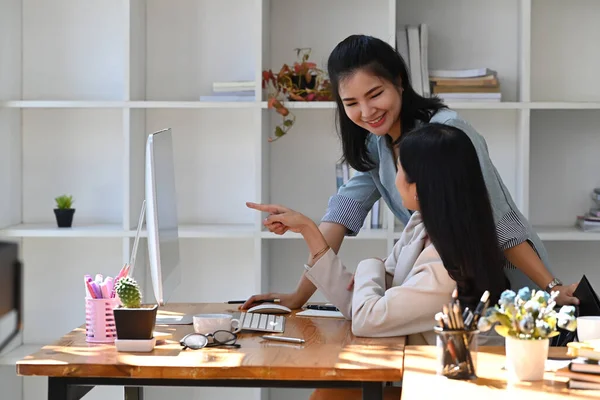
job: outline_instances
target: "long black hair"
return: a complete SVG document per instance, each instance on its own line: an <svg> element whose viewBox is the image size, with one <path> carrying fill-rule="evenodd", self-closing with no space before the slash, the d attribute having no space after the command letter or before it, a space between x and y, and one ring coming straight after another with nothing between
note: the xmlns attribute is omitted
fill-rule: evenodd
<svg viewBox="0 0 600 400"><path fill-rule="evenodd" d="M460 129L445 124L429 123L402 135L399 146L399 159L408 183L416 183L417 194L424 225L451 278L457 282L461 302L472 305L476 304L485 290L490 290L490 304L496 303L500 295L509 285L502 266L502 255L499 249L492 208L476 151L469 137Z"/></svg>
<svg viewBox="0 0 600 400"><path fill-rule="evenodd" d="M337 104L337 112L338 132L342 141L343 157L353 168L359 171L367 171L376 166L368 155L367 142L369 131L353 123L345 112L344 106L339 94L339 85L341 80L353 74L359 70L364 70L382 79L389 81L402 90L402 106L400 114L401 132L406 132L414 128L417 120L428 122L436 111L446 107L437 97L427 98L421 96L416 93L411 85L406 63L395 49L383 40L368 35L351 35L339 43L330 54L328 61L328 74L331 82L332 94Z"/></svg>

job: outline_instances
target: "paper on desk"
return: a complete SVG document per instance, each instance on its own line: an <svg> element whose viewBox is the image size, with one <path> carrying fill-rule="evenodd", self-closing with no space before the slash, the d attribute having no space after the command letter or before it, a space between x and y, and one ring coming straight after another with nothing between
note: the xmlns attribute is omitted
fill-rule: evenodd
<svg viewBox="0 0 600 400"><path fill-rule="evenodd" d="M310 309L297 313L296 316L315 317L327 317L340 318L344 318L343 314L341 312L337 311L316 310L312 310Z"/></svg>

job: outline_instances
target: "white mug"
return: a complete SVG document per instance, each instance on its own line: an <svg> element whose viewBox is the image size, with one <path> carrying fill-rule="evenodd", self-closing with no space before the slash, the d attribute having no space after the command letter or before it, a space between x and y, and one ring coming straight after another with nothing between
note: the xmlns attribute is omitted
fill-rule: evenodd
<svg viewBox="0 0 600 400"><path fill-rule="evenodd" d="M600 316L582 316L577 318L577 336L579 341L581 342L589 340L600 339Z"/></svg>
<svg viewBox="0 0 600 400"><path fill-rule="evenodd" d="M232 315L228 314L195 314L193 318L194 331L197 333L206 334L214 333L215 331L222 330L229 331L235 333L239 332L241 329L240 321L238 319L234 319Z"/></svg>

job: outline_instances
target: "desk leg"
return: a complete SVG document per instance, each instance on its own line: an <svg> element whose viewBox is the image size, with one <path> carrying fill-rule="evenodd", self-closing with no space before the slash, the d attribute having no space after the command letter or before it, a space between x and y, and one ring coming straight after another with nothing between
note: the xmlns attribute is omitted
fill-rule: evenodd
<svg viewBox="0 0 600 400"><path fill-rule="evenodd" d="M78 400L85 396L95 386L80 386L70 383L67 378L48 377L48 400Z"/></svg>
<svg viewBox="0 0 600 400"><path fill-rule="evenodd" d="M143 400L144 396L143 395L143 387L139 386L125 386L124 389L124 400Z"/></svg>
<svg viewBox="0 0 600 400"><path fill-rule="evenodd" d="M362 400L383 400L383 386L382 382L363 382L362 387Z"/></svg>

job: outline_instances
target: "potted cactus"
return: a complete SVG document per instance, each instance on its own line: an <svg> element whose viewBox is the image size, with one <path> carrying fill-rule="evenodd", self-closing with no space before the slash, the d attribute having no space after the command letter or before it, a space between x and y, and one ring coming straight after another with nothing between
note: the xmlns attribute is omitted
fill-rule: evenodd
<svg viewBox="0 0 600 400"><path fill-rule="evenodd" d="M55 198L56 206L54 210L55 215L58 227L61 228L66 228L71 227L75 210L76 209L72 208L73 198L71 195L62 195Z"/></svg>
<svg viewBox="0 0 600 400"><path fill-rule="evenodd" d="M157 312L157 305L150 307L142 307L142 294L138 284L132 277L126 276L119 279L115 285L115 291L120 300L122 305L114 309L115 322L118 339L152 339L154 330Z"/></svg>

